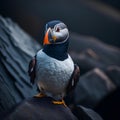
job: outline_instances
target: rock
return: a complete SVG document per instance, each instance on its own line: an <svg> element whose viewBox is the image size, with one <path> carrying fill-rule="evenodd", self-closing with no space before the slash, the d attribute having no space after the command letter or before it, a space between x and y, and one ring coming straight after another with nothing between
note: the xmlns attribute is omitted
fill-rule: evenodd
<svg viewBox="0 0 120 120"><path fill-rule="evenodd" d="M107 95L111 92L116 89L116 88L115 84L111 81L103 71L97 68L83 75L80 79L76 87L75 92L75 96L74 101L75 99L75 104L79 104L87 107L93 108Z"/></svg>
<svg viewBox="0 0 120 120"><path fill-rule="evenodd" d="M70 42L70 47L69 51L75 63L77 63L80 67L81 75L80 80L76 88L75 93L75 103L77 104L81 104L88 107L94 108L105 96L109 94L113 91L118 87L119 87L120 69L119 71L120 61L120 49L116 47L110 46L106 44L101 42L95 38L91 37L79 36L81 35L71 33Z"/></svg>
<svg viewBox="0 0 120 120"><path fill-rule="evenodd" d="M76 116L77 116L79 120L102 120L102 118L97 114L99 113L97 113L91 109L83 107L83 106L82 106L79 105L75 107L73 111L73 112L75 115Z"/></svg>
<svg viewBox="0 0 120 120"><path fill-rule="evenodd" d="M97 112L101 115L104 120L120 120L120 101L119 103L120 99L120 88L117 89L110 94L108 95L103 99L101 101L96 107L95 110Z"/></svg>
<svg viewBox="0 0 120 120"><path fill-rule="evenodd" d="M50 120L48 119L53 120L78 120L72 113L69 108L64 106L63 104L59 105L55 104L52 103L53 99L48 97L39 98L33 97L35 98L31 98L27 100L26 100L17 106L8 114L6 114L6 118L5 116L4 120Z"/></svg>
<svg viewBox="0 0 120 120"><path fill-rule="evenodd" d="M105 72L107 75L117 87L120 87L120 67L118 66L111 66L107 68Z"/></svg>
<svg viewBox="0 0 120 120"><path fill-rule="evenodd" d="M80 36L81 35L71 33L70 42L70 51L69 51L72 57L76 63L80 66L82 74L83 73L88 72L88 71L93 69L95 68L99 68L103 70L107 70L105 69L112 65L115 66L113 65L118 66L120 66L120 49L116 47L111 46L99 41L98 39L92 37Z"/></svg>
<svg viewBox="0 0 120 120"><path fill-rule="evenodd" d="M71 111L68 107L63 105L64 104L59 105L55 104L52 103L53 99L49 97L41 97L43 98L36 97L32 97L34 98L30 98L17 105L12 109L6 113L5 113L1 116L2 120L11 120L15 119L20 120L27 120L25 119L34 120L46 120L50 119L59 120L91 120L102 120L102 119L96 112L91 109L87 108L84 107L79 105L75 106L74 105L74 110L73 108L71 113Z"/></svg>
<svg viewBox="0 0 120 120"><path fill-rule="evenodd" d="M17 103L26 98L31 96L37 92L36 90L36 86L34 89L30 83L29 78L27 73L28 65L30 60L35 54L37 50L41 48L39 44L19 27L16 23L12 22L9 18L4 19L4 18L0 16L0 112L7 110L13 106Z"/></svg>

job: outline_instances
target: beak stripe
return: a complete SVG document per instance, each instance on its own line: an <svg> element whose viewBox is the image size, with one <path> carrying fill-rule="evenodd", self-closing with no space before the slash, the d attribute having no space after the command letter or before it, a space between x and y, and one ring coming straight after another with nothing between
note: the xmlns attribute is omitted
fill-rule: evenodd
<svg viewBox="0 0 120 120"><path fill-rule="evenodd" d="M56 37L56 36L54 36L52 37L55 42L57 38Z"/></svg>

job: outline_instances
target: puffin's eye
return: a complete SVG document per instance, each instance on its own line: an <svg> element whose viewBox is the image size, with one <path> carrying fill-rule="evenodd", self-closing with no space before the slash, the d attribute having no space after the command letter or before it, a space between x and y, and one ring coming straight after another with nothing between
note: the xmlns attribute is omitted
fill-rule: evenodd
<svg viewBox="0 0 120 120"><path fill-rule="evenodd" d="M56 29L56 32L60 32L60 28L58 26Z"/></svg>

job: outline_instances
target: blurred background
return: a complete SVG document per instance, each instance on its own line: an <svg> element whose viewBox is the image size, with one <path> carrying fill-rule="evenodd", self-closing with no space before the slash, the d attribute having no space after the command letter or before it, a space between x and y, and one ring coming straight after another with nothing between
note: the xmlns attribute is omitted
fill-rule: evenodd
<svg viewBox="0 0 120 120"><path fill-rule="evenodd" d="M12 18L12 20L18 23L22 28L39 41L43 38L41 33L43 32L44 24L48 21L55 19L60 19L60 20L65 22L68 26L70 31L78 33L82 35L98 37L97 38L109 44L111 44L119 47L120 45L120 1L118 0L68 0L58 0L60 1L54 0L49 1L47 0L0 0L0 13L4 16Z"/></svg>
<svg viewBox="0 0 120 120"><path fill-rule="evenodd" d="M81 77L77 87L75 91L75 104L79 104L93 109L97 112L106 120L120 120L120 101L120 37L120 0L58 0L60 1L54 0L4 0L0 0L0 15L6 18L10 18L15 22L0 17L0 56L1 54L0 60L2 61L0 64L0 80L4 79L4 84L7 85L3 87L3 82L0 81L0 111L4 111L24 99L31 96L36 93L36 89L33 93L32 87L28 81L27 68L30 59L33 57L37 50L41 48L40 43L41 45L43 39L44 33L44 27L45 23L51 20L58 19L64 22L68 27L70 31L70 48L69 52L75 62L80 66L81 72ZM17 23L28 35L20 30L13 22ZM9 98L7 100L2 96L6 96ZM38 43L33 43L33 37L34 41L38 41ZM8 43L8 49L6 46Z"/></svg>

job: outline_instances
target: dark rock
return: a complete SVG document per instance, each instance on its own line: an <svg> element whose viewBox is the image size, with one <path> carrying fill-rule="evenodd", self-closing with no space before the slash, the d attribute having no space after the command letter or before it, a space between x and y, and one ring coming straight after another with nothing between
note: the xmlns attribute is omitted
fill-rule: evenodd
<svg viewBox="0 0 120 120"><path fill-rule="evenodd" d="M120 66L120 49L116 47L110 46L102 42L101 42L95 38L91 37L81 36L80 35L71 33L70 42L70 53L75 62L80 66L82 74L83 73L84 73L92 69L97 67L98 68L102 69L103 70L107 70L105 69L112 65Z"/></svg>
<svg viewBox="0 0 120 120"><path fill-rule="evenodd" d="M80 80L76 88L75 93L75 103L77 104L81 104L85 106L93 108L107 95L116 89L119 85L120 72L119 68L120 64L120 50L119 48L107 45L106 44L101 42L95 38L91 37L79 36L81 35L71 33L70 42L70 53L76 64L77 63L80 67L81 75Z"/></svg>
<svg viewBox="0 0 120 120"><path fill-rule="evenodd" d="M101 115L104 120L120 120L120 88L117 89L110 94L108 95L103 99L101 101L96 107L95 110L97 112Z"/></svg>
<svg viewBox="0 0 120 120"><path fill-rule="evenodd" d="M120 67L118 66L111 66L107 68L105 72L107 75L117 87L120 87Z"/></svg>
<svg viewBox="0 0 120 120"><path fill-rule="evenodd" d="M42 98L32 98L27 100L23 102L15 108L8 114L5 115L8 116L3 119L5 120L77 120L77 119L72 113L70 109L62 104L62 105L53 104L52 101L54 100L51 98L46 97Z"/></svg>
<svg viewBox="0 0 120 120"><path fill-rule="evenodd" d="M75 104L80 104L85 106L88 107L94 108L101 100L102 99L108 94L114 90L116 89L116 87L114 83L108 78L104 72L99 69L98 70L97 68L83 75L80 79L76 87L75 92Z"/></svg>
<svg viewBox="0 0 120 120"><path fill-rule="evenodd" d="M0 112L1 112L10 108L15 104L28 97L31 96L37 92L35 86L35 90L30 83L29 78L27 72L28 64L30 60L35 54L38 49L40 49L40 45L37 43L26 33L16 24L9 19L4 19L4 18L0 16Z"/></svg>
<svg viewBox="0 0 120 120"><path fill-rule="evenodd" d="M82 106L78 105L79 106L74 107L73 114L74 112L75 116L77 116L79 120L102 120L102 118L94 111L92 109L86 108Z"/></svg>

